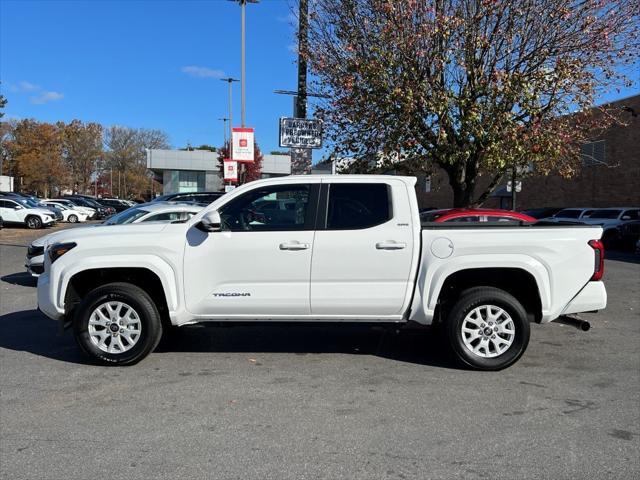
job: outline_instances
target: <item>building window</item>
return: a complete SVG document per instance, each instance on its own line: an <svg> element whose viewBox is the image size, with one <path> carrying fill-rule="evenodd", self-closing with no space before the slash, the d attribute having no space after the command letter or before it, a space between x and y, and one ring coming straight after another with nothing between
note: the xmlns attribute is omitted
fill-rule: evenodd
<svg viewBox="0 0 640 480"><path fill-rule="evenodd" d="M582 145L581 152L582 157L584 166L588 166L607 165L605 153L605 140L595 141L586 143Z"/></svg>
<svg viewBox="0 0 640 480"><path fill-rule="evenodd" d="M200 171L178 171L178 192L196 192L204 190L205 182L205 173Z"/></svg>

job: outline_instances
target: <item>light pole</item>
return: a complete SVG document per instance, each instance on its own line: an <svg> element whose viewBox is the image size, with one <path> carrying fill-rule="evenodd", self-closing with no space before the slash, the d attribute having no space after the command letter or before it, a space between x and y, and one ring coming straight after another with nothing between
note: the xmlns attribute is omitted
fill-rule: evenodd
<svg viewBox="0 0 640 480"><path fill-rule="evenodd" d="M223 117L222 118L218 118L218 120L223 122L223 128L224 144L226 144L227 140L227 132L226 123L229 119L230 118Z"/></svg>
<svg viewBox="0 0 640 480"><path fill-rule="evenodd" d="M260 2L257 0L229 0L240 4L241 8L241 127L245 127L245 120L246 104L245 100L246 86L245 49L245 32L246 4L251 3L255 4Z"/></svg>
<svg viewBox="0 0 640 480"><path fill-rule="evenodd" d="M228 118L229 122L229 140L231 143L232 133L233 122L232 103L232 82L238 82L238 80L231 77L227 77L220 80L228 82L228 94L229 116Z"/></svg>

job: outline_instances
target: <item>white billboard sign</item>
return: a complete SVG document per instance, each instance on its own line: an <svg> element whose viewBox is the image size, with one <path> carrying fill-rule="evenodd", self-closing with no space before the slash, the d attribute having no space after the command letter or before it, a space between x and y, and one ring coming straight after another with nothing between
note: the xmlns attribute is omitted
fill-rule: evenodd
<svg viewBox="0 0 640 480"><path fill-rule="evenodd" d="M238 181L238 164L236 161L226 160L223 162L224 174L224 180L233 181Z"/></svg>
<svg viewBox="0 0 640 480"><path fill-rule="evenodd" d="M232 142L233 146L232 151L232 160L239 162L254 162L254 128L232 128Z"/></svg>
<svg viewBox="0 0 640 480"><path fill-rule="evenodd" d="M315 119L309 119L282 117L280 119L280 127L279 131L280 135L279 143L280 147L299 148L322 148L322 121Z"/></svg>

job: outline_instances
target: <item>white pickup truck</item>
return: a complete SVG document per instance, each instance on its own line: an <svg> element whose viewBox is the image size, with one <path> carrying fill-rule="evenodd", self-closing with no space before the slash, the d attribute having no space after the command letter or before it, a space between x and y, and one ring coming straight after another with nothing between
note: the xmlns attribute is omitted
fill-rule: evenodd
<svg viewBox="0 0 640 480"><path fill-rule="evenodd" d="M441 324L458 358L467 365L481 370L497 370L513 364L524 353L529 340L530 322L547 323L573 313L599 310L606 306L606 292L602 280L604 251L601 243L602 227L523 224L420 224L414 177L342 175L338 176L295 176L251 182L219 198L185 223L141 224L69 230L57 237L57 242L47 248L44 274L38 278L38 307L50 318L71 323L80 348L99 362L124 365L138 362L156 347L164 329L199 322L360 322Z"/></svg>

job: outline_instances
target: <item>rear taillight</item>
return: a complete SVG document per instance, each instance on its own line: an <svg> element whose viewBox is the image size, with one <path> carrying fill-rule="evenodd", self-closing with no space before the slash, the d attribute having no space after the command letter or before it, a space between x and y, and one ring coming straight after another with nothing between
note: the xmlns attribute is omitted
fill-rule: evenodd
<svg viewBox="0 0 640 480"><path fill-rule="evenodd" d="M594 249L595 257L594 273L592 277L591 276L591 281L597 281L601 280L604 274L604 263L605 251L604 246L601 240L591 240L587 243Z"/></svg>

